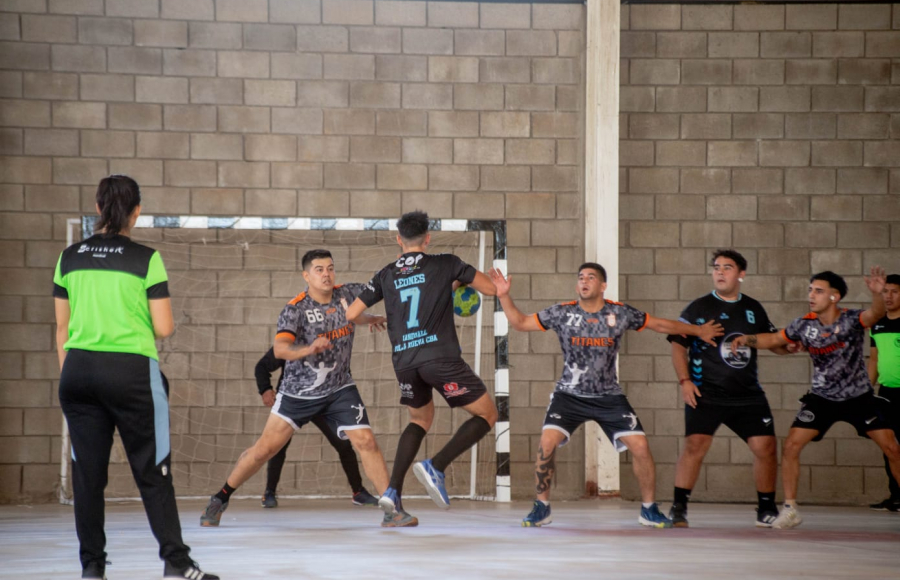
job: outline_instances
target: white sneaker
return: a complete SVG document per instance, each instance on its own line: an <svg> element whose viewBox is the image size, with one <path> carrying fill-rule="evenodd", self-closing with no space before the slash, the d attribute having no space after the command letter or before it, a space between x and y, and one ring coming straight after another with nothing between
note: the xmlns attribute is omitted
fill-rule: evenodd
<svg viewBox="0 0 900 580"><path fill-rule="evenodd" d="M797 527L803 522L802 518L798 510L794 507L789 507L785 506L781 511L777 518L772 523L772 528L779 529L788 529Z"/></svg>

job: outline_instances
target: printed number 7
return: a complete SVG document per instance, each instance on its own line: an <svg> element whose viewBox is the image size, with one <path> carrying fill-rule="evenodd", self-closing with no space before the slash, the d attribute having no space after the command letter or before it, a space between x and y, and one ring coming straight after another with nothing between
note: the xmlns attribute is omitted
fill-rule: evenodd
<svg viewBox="0 0 900 580"><path fill-rule="evenodd" d="M419 322L417 317L418 313L420 294L419 288L415 287L405 289L401 290L400 295L401 302L405 302L410 301L409 317L406 324L408 328L414 328L419 326Z"/></svg>

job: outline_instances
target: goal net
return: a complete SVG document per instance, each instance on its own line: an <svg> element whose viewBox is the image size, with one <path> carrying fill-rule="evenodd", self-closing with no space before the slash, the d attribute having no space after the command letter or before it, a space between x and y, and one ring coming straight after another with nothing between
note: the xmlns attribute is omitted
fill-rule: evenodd
<svg viewBox="0 0 900 580"><path fill-rule="evenodd" d="M207 496L223 483L241 453L258 439L270 411L262 403L253 374L256 363L273 344L278 315L288 301L307 288L299 266L302 255L312 248L326 248L334 255L337 283L364 282L399 254L392 220L297 218L156 217L142 216L133 232L134 240L159 250L166 266L176 324L174 335L159 343L160 368L169 380L172 469L178 497ZM505 316L494 317L495 300L487 298L476 316L455 318L465 361L480 375L500 406L501 419L493 433L450 465L446 474L448 492L455 497L509 501L508 422ZM387 334L359 327L356 332L351 369L367 410L374 432L390 470L400 434L408 423L407 410L399 404L399 390L391 363L391 350ZM307 424L292 437L278 490L280 497L349 497L350 489L336 452L313 424ZM505 223L464 220L433 220L430 253L450 252L483 270L497 264L505 269ZM434 424L422 446L418 459L431 457L469 416L460 410L453 414L437 394ZM118 435L114 443L107 492L108 499L139 497ZM60 470L60 500L67 503L71 499L70 454L67 447L62 454ZM265 467L242 486L237 496L259 496L265 487ZM70 224L72 242L92 234L93 216ZM423 491L411 472L404 487L407 497ZM361 467L364 485L375 494ZM371 310L382 314L382 304Z"/></svg>

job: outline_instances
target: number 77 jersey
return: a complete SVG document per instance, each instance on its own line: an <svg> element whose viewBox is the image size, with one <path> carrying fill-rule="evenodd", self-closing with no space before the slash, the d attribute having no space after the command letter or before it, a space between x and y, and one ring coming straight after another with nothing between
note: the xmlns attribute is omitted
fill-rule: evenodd
<svg viewBox="0 0 900 580"><path fill-rule="evenodd" d="M455 280L468 285L475 279L476 269L453 254L427 254L420 252L410 252L401 255L396 262L389 264L375 274L359 298L368 308L384 299L389 336L392 347L392 359L395 370L416 368L435 360L459 359L461 352L453 318L452 285Z"/></svg>

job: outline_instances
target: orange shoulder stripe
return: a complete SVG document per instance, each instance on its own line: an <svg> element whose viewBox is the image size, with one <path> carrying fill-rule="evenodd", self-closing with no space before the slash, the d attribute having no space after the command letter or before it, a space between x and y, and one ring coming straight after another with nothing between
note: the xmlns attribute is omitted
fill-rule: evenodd
<svg viewBox="0 0 900 580"><path fill-rule="evenodd" d="M804 320L812 320L817 319L817 314L810 312L803 317Z"/></svg>
<svg viewBox="0 0 900 580"><path fill-rule="evenodd" d="M307 292L302 292L299 294L289 302L290 303L288 304L295 305L301 301L307 296Z"/></svg>
<svg viewBox="0 0 900 580"><path fill-rule="evenodd" d="M579 302L575 300L571 301L569 301L560 303L560 305L575 305Z"/></svg>
<svg viewBox="0 0 900 580"><path fill-rule="evenodd" d="M624 305L622 302L615 301L606 299L603 300L608 304L612 304L621 306Z"/></svg>

